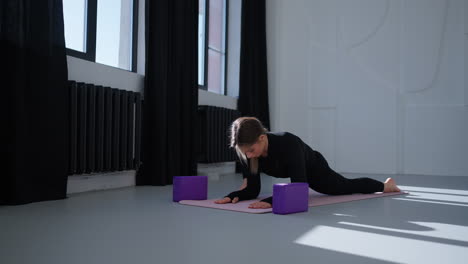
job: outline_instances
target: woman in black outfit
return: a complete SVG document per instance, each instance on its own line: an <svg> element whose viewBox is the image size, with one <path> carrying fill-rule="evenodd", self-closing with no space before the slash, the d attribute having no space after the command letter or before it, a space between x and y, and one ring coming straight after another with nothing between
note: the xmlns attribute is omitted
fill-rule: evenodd
<svg viewBox="0 0 468 264"><path fill-rule="evenodd" d="M390 192L400 192L393 179L389 178L383 183L379 181L369 178L348 179L331 169L325 159L319 152L312 149L298 137L288 132L274 133L268 132L263 126L259 120L253 117L241 117L234 121L231 127L231 145L236 151L241 161L244 180L240 190L232 192L222 199L214 201L219 204L230 203L237 203L238 201L254 199L260 194L260 172L279 178L290 178L292 182L307 182L312 189L323 194L336 195L359 193ZM252 203L248 208L271 208L273 203L273 197L269 197L258 202Z"/></svg>

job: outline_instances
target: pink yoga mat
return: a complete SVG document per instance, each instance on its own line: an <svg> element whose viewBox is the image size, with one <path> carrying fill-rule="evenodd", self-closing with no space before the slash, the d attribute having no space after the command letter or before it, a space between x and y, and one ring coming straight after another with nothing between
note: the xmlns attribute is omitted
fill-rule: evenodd
<svg viewBox="0 0 468 264"><path fill-rule="evenodd" d="M370 194L363 194L341 195L326 195L318 193L314 191L310 190L309 193L309 207L340 203L353 201L366 199L375 198L398 195L407 194L407 192L378 193ZM235 204L215 204L214 201L220 198L205 200L185 200L179 201L180 204L204 207L226 210L242 212L249 213L267 213L272 212L272 208L264 209L251 209L247 207L252 203L263 199L267 197L265 196L259 198L254 200L242 201Z"/></svg>

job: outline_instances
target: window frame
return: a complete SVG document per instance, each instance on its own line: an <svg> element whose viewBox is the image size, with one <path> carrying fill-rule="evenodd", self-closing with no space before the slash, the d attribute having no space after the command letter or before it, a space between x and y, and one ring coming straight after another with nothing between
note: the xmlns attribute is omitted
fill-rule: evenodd
<svg viewBox="0 0 468 264"><path fill-rule="evenodd" d="M207 56L209 49L209 6L210 0L205 0L205 37L204 58L205 56L204 65L204 85L199 85L199 89L203 90L208 91L208 60ZM229 13L229 0L225 0L225 6L224 39L224 78L223 83L224 81L223 90L221 95L227 95L227 89L228 57L228 31L229 25L228 27L229 19L228 15Z"/></svg>
<svg viewBox="0 0 468 264"><path fill-rule="evenodd" d="M86 42L86 52L83 52L67 48L66 49L66 54L70 56L96 63L96 42L97 20L97 0L86 0L86 14L85 18L86 28L85 34ZM138 18L139 0L133 0L132 28L132 51L131 68L130 70L124 69L109 65L103 64L104 65L122 70L137 73L138 40Z"/></svg>

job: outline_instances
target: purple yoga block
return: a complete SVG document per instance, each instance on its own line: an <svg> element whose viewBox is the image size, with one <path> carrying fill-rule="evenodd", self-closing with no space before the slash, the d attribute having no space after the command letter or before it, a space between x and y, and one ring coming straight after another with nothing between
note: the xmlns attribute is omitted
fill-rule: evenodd
<svg viewBox="0 0 468 264"><path fill-rule="evenodd" d="M207 195L208 177L206 176L173 176L173 201L178 202L181 200L207 200Z"/></svg>
<svg viewBox="0 0 468 264"><path fill-rule="evenodd" d="M273 189L273 214L287 214L308 211L308 201L309 185L306 183L283 183L279 184L274 184Z"/></svg>

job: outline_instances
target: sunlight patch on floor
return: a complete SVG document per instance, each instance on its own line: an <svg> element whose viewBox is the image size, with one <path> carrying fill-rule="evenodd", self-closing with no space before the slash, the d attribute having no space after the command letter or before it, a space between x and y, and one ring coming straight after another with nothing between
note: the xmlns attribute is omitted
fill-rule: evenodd
<svg viewBox="0 0 468 264"><path fill-rule="evenodd" d="M393 198L396 200L408 201L417 202L439 204L448 205L452 205L464 207L468 207L468 191L464 190L447 189L437 188L420 187L414 186L403 186L399 186L399 188L410 193L404 197Z"/></svg>
<svg viewBox="0 0 468 264"><path fill-rule="evenodd" d="M392 198L395 200L410 201L414 202L429 203L435 204L450 205L465 207L468 207L468 204L455 203L443 202L434 201L422 200L415 199L401 198Z"/></svg>
<svg viewBox="0 0 468 264"><path fill-rule="evenodd" d="M435 194L431 193L419 192L412 191L409 195L406 196L406 198L419 199L430 200L434 200L444 202L453 202L464 203L468 204L468 196L464 196L445 194Z"/></svg>
<svg viewBox="0 0 468 264"><path fill-rule="evenodd" d="M414 192L412 191L419 192L425 192L443 194L462 195L468 196L468 190L447 189L438 188L420 187L414 186L410 186L398 185L399 188L405 191Z"/></svg>
<svg viewBox="0 0 468 264"><path fill-rule="evenodd" d="M422 236L431 237L455 240L459 241L468 242L468 226L464 226L448 224L441 223L423 222L409 221L408 223L415 224L432 230L427 231L419 231L400 229L375 226L361 224L348 222L339 222L339 224L358 227L367 228L375 230L379 230L395 232L400 233L418 235Z"/></svg>
<svg viewBox="0 0 468 264"><path fill-rule="evenodd" d="M334 213L332 214L336 216L351 217L355 217L357 216L346 214L338 213Z"/></svg>
<svg viewBox="0 0 468 264"><path fill-rule="evenodd" d="M445 244L423 240L406 238L396 236L386 235L327 226L318 226L296 239L293 243L344 253L386 261L402 263L421 263L421 257L425 264L436 263L465 263L468 258L468 248L462 246Z"/></svg>

